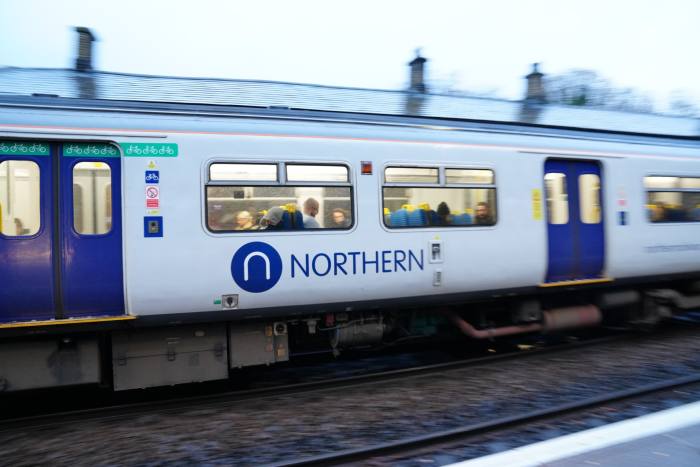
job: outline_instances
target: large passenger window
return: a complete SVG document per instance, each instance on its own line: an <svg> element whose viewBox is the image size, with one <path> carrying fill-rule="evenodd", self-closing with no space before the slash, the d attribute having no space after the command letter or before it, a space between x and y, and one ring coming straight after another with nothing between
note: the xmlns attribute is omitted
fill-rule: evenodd
<svg viewBox="0 0 700 467"><path fill-rule="evenodd" d="M284 230L348 229L353 225L352 190L347 166L336 164L308 164L294 163L262 164L216 163L210 166L210 178L206 188L207 227L214 232L229 232L267 230L271 231ZM277 175L282 174L283 183Z"/></svg>
<svg viewBox="0 0 700 467"><path fill-rule="evenodd" d="M644 183L647 193L647 202L646 207L648 219L652 222L657 223L692 222L700 222L700 177L651 176L644 177Z"/></svg>
<svg viewBox="0 0 700 467"><path fill-rule="evenodd" d="M110 166L103 162L78 162L73 169L73 224L76 232L83 235L97 235L109 233L112 228L112 179Z"/></svg>
<svg viewBox="0 0 700 467"><path fill-rule="evenodd" d="M10 160L0 161L0 233L6 236L17 237L36 235L40 228L40 168L34 161Z"/></svg>
<svg viewBox="0 0 700 467"><path fill-rule="evenodd" d="M471 169L432 167L386 167L385 172L385 183L383 189L384 222L387 227L394 228L445 227L488 226L496 224L496 191L493 171L486 169Z"/></svg>

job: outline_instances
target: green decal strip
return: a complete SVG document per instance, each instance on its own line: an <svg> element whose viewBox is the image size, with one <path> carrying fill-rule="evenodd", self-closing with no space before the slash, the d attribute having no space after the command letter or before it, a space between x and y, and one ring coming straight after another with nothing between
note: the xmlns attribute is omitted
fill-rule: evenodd
<svg viewBox="0 0 700 467"><path fill-rule="evenodd" d="M177 144L171 143L119 143L126 157L178 157L178 148Z"/></svg>
<svg viewBox="0 0 700 467"><path fill-rule="evenodd" d="M69 157L119 157L120 153L117 147L110 144L98 143L71 143L63 145L63 155Z"/></svg>
<svg viewBox="0 0 700 467"><path fill-rule="evenodd" d="M0 141L0 154L3 155L37 156L48 156L50 153L50 148L48 143L27 142L9 141Z"/></svg>

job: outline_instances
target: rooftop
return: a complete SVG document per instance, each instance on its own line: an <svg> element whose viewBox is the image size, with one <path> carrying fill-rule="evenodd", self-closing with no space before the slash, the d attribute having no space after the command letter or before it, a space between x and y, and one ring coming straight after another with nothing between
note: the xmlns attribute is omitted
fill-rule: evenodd
<svg viewBox="0 0 700 467"><path fill-rule="evenodd" d="M511 123L626 133L700 138L700 119L597 109L596 108L542 104L458 95L422 93L413 91L380 90L268 81L173 77L129 74L97 71L82 72L72 69L55 69L3 67L0 71L0 100L5 96L53 95L65 98L117 101L238 106L265 108L278 106L293 109L379 115L384 115Z"/></svg>

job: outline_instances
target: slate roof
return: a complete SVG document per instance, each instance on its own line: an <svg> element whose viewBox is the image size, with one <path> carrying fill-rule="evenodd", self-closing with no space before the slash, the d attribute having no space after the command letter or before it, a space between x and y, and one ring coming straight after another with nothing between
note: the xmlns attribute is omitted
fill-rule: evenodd
<svg viewBox="0 0 700 467"><path fill-rule="evenodd" d="M381 115L404 116L525 124L630 133L700 138L700 119L557 105L541 105L497 99L402 91L353 88L267 81L173 77L115 73L98 71L82 72L71 69L50 69L3 67L0 71L0 96L55 95L66 98L140 102L242 106L265 108L277 106L293 109Z"/></svg>

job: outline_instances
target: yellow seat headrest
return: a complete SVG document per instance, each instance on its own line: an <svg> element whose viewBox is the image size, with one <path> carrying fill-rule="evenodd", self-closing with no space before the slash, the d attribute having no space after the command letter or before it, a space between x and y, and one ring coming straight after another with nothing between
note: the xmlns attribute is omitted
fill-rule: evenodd
<svg viewBox="0 0 700 467"><path fill-rule="evenodd" d="M411 212L415 210L415 206L411 204L403 204L401 208L406 210L407 211Z"/></svg>
<svg viewBox="0 0 700 467"><path fill-rule="evenodd" d="M429 211L430 210L430 206L429 203L425 202L419 204L419 208L425 210L425 211Z"/></svg>
<svg viewBox="0 0 700 467"><path fill-rule="evenodd" d="M383 210L384 215L389 215L391 212L388 207L387 209L386 206Z"/></svg>

